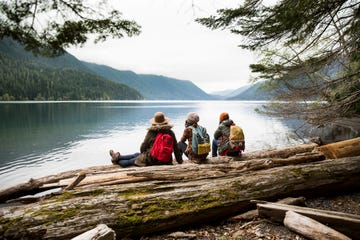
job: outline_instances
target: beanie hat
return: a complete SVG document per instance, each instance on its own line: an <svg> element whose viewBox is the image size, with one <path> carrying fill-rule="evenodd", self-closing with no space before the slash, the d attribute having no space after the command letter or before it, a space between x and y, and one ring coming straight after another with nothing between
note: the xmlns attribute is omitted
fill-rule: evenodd
<svg viewBox="0 0 360 240"><path fill-rule="evenodd" d="M220 114L219 121L220 123L225 120L228 119L229 119L229 114L226 112L224 112Z"/></svg>
<svg viewBox="0 0 360 240"><path fill-rule="evenodd" d="M191 113L188 113L187 117L187 121L192 124L195 123L197 123L199 121L199 117L197 113L193 112L189 112Z"/></svg>

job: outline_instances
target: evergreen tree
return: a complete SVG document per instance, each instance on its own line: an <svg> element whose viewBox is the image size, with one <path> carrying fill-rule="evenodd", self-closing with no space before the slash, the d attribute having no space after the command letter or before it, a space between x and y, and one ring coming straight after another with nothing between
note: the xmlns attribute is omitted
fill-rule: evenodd
<svg viewBox="0 0 360 240"><path fill-rule="evenodd" d="M105 1L64 0L0 0L0 40L6 37L10 37L25 45L27 50L31 50L36 54L46 55L50 56L64 54L64 48L74 45L79 45L83 44L87 41L90 34L95 37L95 42L104 41L109 37L120 38L125 35L132 36L140 33L140 27L136 22L128 20L122 19L120 12L111 8Z"/></svg>
<svg viewBox="0 0 360 240"><path fill-rule="evenodd" d="M276 91L277 100L286 100L289 104L279 104L275 102L268 106L268 112L287 116L291 115L304 118L308 122L320 124L338 117L354 116L360 113L360 55L359 51L360 41L360 2L356 0L282 0L272 5L265 5L266 1L258 0L246 0L236 9L219 9L217 15L199 19L197 21L212 29L230 29L233 33L242 35L245 40L240 46L245 49L260 53L262 57L258 63L250 65L252 71L258 79L268 79L268 88ZM304 104L297 104L302 100Z"/></svg>

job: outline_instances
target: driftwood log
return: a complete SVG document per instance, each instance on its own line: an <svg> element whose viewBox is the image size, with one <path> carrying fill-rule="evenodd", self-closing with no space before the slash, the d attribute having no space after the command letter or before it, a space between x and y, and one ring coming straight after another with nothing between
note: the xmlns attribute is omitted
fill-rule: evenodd
<svg viewBox="0 0 360 240"><path fill-rule="evenodd" d="M357 189L360 185L360 156L348 158L344 158L292 165L281 166L281 159L274 161L270 159L258 159L264 164L257 164L253 165L248 162L234 162L223 164L215 164L216 168L208 167L212 164L198 165L163 166L127 169L126 172L112 171L116 175L126 175L137 179L136 181L104 186L93 182L86 185L87 174L85 179L72 190L42 199L41 201L23 206L11 206L0 209L0 235L6 238L53 239L69 239L95 227L100 223L105 224L114 230L118 238L129 237L137 237L165 230L207 222L236 215L249 209L252 199L267 200L276 199L291 196L307 196L311 194L320 194L330 191L334 192L350 188ZM251 169L258 171L247 171ZM117 181L113 179L108 182Z"/></svg>
<svg viewBox="0 0 360 240"><path fill-rule="evenodd" d="M322 152L323 152L326 157L331 159L345 157L357 156L360 155L360 137L356 138L355 138L343 141L333 143L325 145L318 147L318 149Z"/></svg>
<svg viewBox="0 0 360 240"><path fill-rule="evenodd" d="M325 240L351 240L350 238L339 232L321 223L310 218L297 213L292 211L287 211L285 215L284 221L284 225L291 230L300 234L310 239L316 240L320 239Z"/></svg>
<svg viewBox="0 0 360 240"><path fill-rule="evenodd" d="M310 208L297 206L293 206L284 204L276 203L265 202L263 203L258 203L257 206L259 216L268 218L274 221L283 222L286 214L288 211L295 212L310 218L321 223L330 227L354 239L358 238L359 229L360 225L360 216L358 215L351 214Z"/></svg>
<svg viewBox="0 0 360 240"><path fill-rule="evenodd" d="M76 237L71 239L72 240L114 240L116 239L116 235L114 231L110 228L104 224L100 224L93 229L92 229Z"/></svg>
<svg viewBox="0 0 360 240"><path fill-rule="evenodd" d="M295 198L291 197L287 197L276 202L276 203L280 203L290 205L305 206L305 198L303 197L299 197ZM241 214L236 216L232 217L233 220L251 220L257 217L258 217L258 211L257 209L253 209ZM254 201L250 201L253 202L257 202L256 200ZM257 206L253 207L256 208L256 207Z"/></svg>
<svg viewBox="0 0 360 240"><path fill-rule="evenodd" d="M79 188L130 183L134 183L152 180L185 180L217 177L223 175L228 175L233 173L238 174L242 172L259 170L288 165L305 163L324 160L325 156L320 152L314 151L318 145L311 143L298 146L289 147L281 149L259 151L243 155L242 161L234 161L229 157L222 157L210 158L206 164L200 165L189 164L172 166L170 172L165 168L154 168L150 167L142 168L130 168L124 169L114 165L93 167L85 169L69 171L36 179L30 179L29 182L23 183L4 189L0 190L0 204L10 200L14 201L29 202L37 201L40 197L32 198L27 198L15 199L23 196L36 194L45 191L58 188L69 189L73 188L74 183L78 189Z"/></svg>

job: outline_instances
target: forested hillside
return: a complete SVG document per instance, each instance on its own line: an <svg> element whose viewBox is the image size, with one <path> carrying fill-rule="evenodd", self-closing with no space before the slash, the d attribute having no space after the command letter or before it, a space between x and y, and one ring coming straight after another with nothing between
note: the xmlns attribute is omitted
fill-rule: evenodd
<svg viewBox="0 0 360 240"><path fill-rule="evenodd" d="M137 91L122 84L118 84L86 71L86 68L75 58L68 54L56 58L34 57L31 53L27 52L17 43L9 39L3 39L0 43L0 100L120 100L124 99L129 100L136 100L143 99L142 95Z"/></svg>
<svg viewBox="0 0 360 240"><path fill-rule="evenodd" d="M148 74L137 74L131 71L121 71L107 66L90 63L83 62L86 66L94 72L101 76L116 82L124 84L133 88L139 91L146 99L151 100L208 100L213 98L191 82L191 81L180 80L163 76Z"/></svg>
<svg viewBox="0 0 360 240"><path fill-rule="evenodd" d="M190 81L179 80L162 76L146 74L137 74L131 71L121 71L107 66L84 62L80 61L73 56L67 53L58 57L50 58L39 56L35 56L30 52L25 51L22 45L7 38L0 41L0 58L1 64L0 81L0 100L119 100L126 99L137 100L141 99L154 100L207 100L213 98Z"/></svg>

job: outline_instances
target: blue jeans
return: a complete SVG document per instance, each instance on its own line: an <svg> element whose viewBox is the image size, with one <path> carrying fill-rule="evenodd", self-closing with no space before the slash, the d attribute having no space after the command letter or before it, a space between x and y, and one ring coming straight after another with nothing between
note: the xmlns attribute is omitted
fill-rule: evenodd
<svg viewBox="0 0 360 240"><path fill-rule="evenodd" d="M212 156L215 157L219 154L217 152L218 148L218 144L219 140L217 140L214 138L212 142Z"/></svg>
<svg viewBox="0 0 360 240"><path fill-rule="evenodd" d="M118 160L118 164L122 167L124 167L133 166L135 163L136 158L141 154L138 152L137 152L133 154L124 155L120 155L117 160Z"/></svg>

